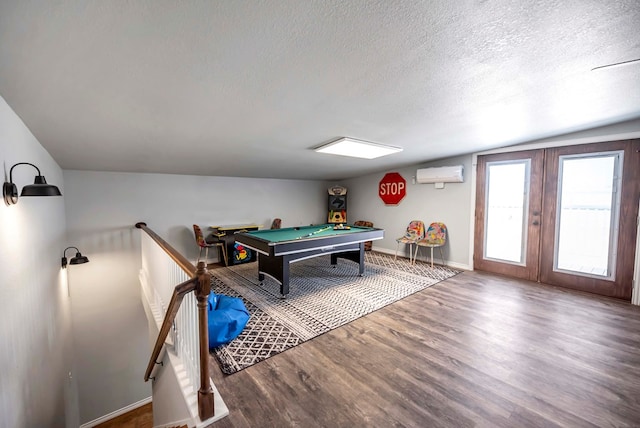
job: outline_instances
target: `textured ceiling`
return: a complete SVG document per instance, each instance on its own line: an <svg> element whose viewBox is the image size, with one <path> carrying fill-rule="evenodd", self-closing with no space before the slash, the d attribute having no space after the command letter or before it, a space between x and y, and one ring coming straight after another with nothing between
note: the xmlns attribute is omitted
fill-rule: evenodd
<svg viewBox="0 0 640 428"><path fill-rule="evenodd" d="M640 117L640 64L592 71L593 67L640 58L640 1L567 0L489 1L296 0L158 1L48 1L3 0L0 4L0 93L63 169L175 173L182 174L335 180L585 129ZM355 159L319 154L310 149L343 136L403 147L404 152L375 160Z"/></svg>

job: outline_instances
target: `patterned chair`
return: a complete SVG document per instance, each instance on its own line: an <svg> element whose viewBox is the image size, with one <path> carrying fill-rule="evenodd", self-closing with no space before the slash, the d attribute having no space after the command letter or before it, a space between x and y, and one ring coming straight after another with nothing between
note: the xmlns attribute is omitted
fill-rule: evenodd
<svg viewBox="0 0 640 428"><path fill-rule="evenodd" d="M199 252L198 261L200 261L202 254L202 250L205 249L205 264L207 264L208 254L208 249L212 247L219 247L222 249L222 253L224 261L226 267L228 263L226 252L226 246L225 241L220 238L225 234L218 234L220 235L213 234L207 237L206 241L204 237L201 229L198 225L194 224L193 227L196 242L199 248Z"/></svg>
<svg viewBox="0 0 640 428"><path fill-rule="evenodd" d="M354 223L355 226L372 227L373 227L373 223L369 221L359 220ZM365 251L370 251L372 248L372 241L367 241L364 243L364 247Z"/></svg>
<svg viewBox="0 0 640 428"><path fill-rule="evenodd" d="M412 263L413 245L424 238L425 230L423 221L417 220L412 220L409 224L404 235L396 239L397 243L396 251L395 255L394 260L397 258L397 254L400 243L409 244L409 258Z"/></svg>
<svg viewBox="0 0 640 428"><path fill-rule="evenodd" d="M424 238L416 243L416 247L414 261L416 260L419 247L425 247L430 248L430 253L431 267L433 267L433 249L437 247L440 251L443 267L445 263L443 255L442 248L446 243L447 237L447 228L445 224L441 222L432 222L427 230Z"/></svg>

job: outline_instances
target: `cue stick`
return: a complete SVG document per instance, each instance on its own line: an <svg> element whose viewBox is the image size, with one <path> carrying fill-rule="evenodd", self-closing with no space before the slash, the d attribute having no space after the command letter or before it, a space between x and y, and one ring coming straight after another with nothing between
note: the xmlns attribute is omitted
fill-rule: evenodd
<svg viewBox="0 0 640 428"><path fill-rule="evenodd" d="M332 226L328 226L328 227L323 228L308 234L307 236L312 236L319 233L323 232L327 230L332 229Z"/></svg>
<svg viewBox="0 0 640 428"><path fill-rule="evenodd" d="M304 236L308 237L312 236L330 229L332 229L332 226L328 226L328 227L323 228L310 233ZM295 239L302 239L302 237L299 237Z"/></svg>

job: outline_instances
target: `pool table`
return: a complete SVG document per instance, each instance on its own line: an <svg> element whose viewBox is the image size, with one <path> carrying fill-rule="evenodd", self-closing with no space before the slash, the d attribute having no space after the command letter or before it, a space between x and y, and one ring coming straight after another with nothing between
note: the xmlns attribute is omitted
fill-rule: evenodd
<svg viewBox="0 0 640 428"><path fill-rule="evenodd" d="M359 276L364 274L364 242L384 238L384 230L371 227L345 225L343 229L336 229L337 225L333 224L321 224L317 225L252 231L235 234L236 241L258 252L258 279L262 282L267 274L281 284L280 290L283 298L289 293L289 281L290 263L326 254L331 254L331 264L336 265L338 256L359 263Z"/></svg>

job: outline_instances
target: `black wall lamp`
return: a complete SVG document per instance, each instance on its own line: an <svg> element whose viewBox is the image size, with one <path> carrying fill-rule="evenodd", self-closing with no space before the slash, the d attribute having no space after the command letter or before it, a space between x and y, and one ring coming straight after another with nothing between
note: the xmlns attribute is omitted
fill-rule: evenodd
<svg viewBox="0 0 640 428"><path fill-rule="evenodd" d="M67 264L75 265L80 264L88 263L90 261L89 260L86 256L82 256L82 255L78 249L79 248L73 247L68 247L64 250L61 262L61 264L62 268L66 268ZM66 252L68 249L72 249L72 248L76 250L76 256L72 257L68 262L66 256Z"/></svg>
<svg viewBox="0 0 640 428"><path fill-rule="evenodd" d="M12 174L14 168L19 165L31 165L37 170L37 174L32 185L25 185L22 190L21 196L60 196L62 195L57 186L47 184L45 177L41 175L39 168L31 163L22 162L14 165L10 168L9 182L4 182L3 187L3 194L5 202L8 205L16 204L18 200L18 191L16 185L13 183Z"/></svg>

